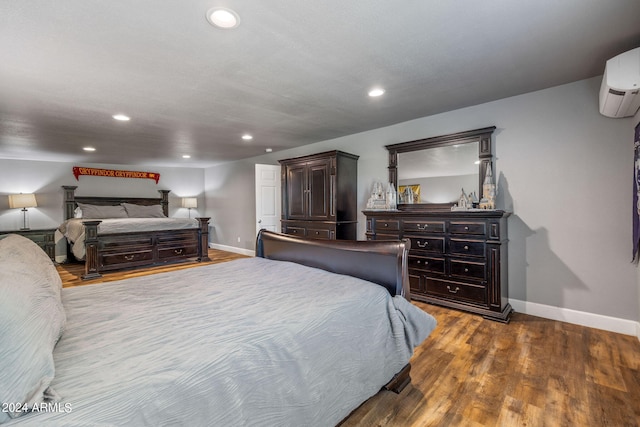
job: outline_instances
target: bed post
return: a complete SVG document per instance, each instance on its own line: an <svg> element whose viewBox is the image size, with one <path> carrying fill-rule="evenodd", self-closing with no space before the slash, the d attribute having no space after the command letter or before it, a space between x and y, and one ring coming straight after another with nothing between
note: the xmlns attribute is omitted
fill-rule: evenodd
<svg viewBox="0 0 640 427"><path fill-rule="evenodd" d="M397 394L399 394L411 381L410 373L411 367L410 363L408 363L393 377L391 381L384 386L383 387L384 390L391 391Z"/></svg>
<svg viewBox="0 0 640 427"><path fill-rule="evenodd" d="M195 219L197 219L199 223L198 238L199 242L198 247L198 256L197 261L199 262L212 260L208 256L208 224L210 217L199 217Z"/></svg>
<svg viewBox="0 0 640 427"><path fill-rule="evenodd" d="M158 191L161 195L161 201L160 203L164 214L167 218L169 216L168 207L169 202L168 195L170 191L171 190L158 190Z"/></svg>
<svg viewBox="0 0 640 427"><path fill-rule="evenodd" d="M98 271L98 234L97 227L103 221L99 220L94 220L90 221L83 221L83 225L85 226L85 273L82 277L83 280L98 278L103 276Z"/></svg>
<svg viewBox="0 0 640 427"><path fill-rule="evenodd" d="M64 200L63 211L63 216L64 220L74 218L74 212L76 207L75 204L75 191L77 188L77 186L62 186L64 193L63 202Z"/></svg>

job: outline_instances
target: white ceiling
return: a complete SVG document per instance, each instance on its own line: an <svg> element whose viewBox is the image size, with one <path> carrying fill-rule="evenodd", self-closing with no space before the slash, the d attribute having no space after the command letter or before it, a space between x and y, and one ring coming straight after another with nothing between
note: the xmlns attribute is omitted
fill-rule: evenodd
<svg viewBox="0 0 640 427"><path fill-rule="evenodd" d="M640 45L640 0L403 0L354 0L350 1L250 0L3 0L0 4L0 158L140 165L200 167L263 154L266 147L277 151L562 84L602 74L606 59ZM220 30L209 25L204 14L212 5L235 9L242 21L236 30ZM386 95L370 99L366 92L376 84L385 87ZM117 112L131 115L131 122L117 122L110 117ZM239 138L246 131L255 136L251 142ZM96 147L94 154L81 151L83 145Z"/></svg>

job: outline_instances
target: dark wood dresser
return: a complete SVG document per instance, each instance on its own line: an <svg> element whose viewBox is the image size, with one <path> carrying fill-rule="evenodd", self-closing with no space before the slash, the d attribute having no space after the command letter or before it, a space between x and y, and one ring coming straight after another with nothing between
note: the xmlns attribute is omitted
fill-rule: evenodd
<svg viewBox="0 0 640 427"><path fill-rule="evenodd" d="M508 302L507 235L507 219L509 213L499 210L475 211L363 211L367 219L367 239L376 240L408 238L411 242L408 265L409 270L411 298L422 301L477 313L494 320L508 322L512 308Z"/></svg>
<svg viewBox="0 0 640 427"><path fill-rule="evenodd" d="M55 229L29 229L27 230L5 231L0 231L0 235L11 234L19 234L35 242L42 248L53 261L55 261L55 236L54 238Z"/></svg>
<svg viewBox="0 0 640 427"><path fill-rule="evenodd" d="M331 151L302 157L280 160L282 179L282 210L281 227L283 233L318 239L339 239L356 240L357 228L357 164L358 156L340 151Z"/></svg>

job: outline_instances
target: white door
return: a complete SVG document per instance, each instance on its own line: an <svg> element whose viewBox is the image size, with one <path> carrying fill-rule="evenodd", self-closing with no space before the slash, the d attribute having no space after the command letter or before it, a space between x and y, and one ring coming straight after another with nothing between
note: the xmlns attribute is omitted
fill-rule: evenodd
<svg viewBox="0 0 640 427"><path fill-rule="evenodd" d="M281 214L281 194L280 165L273 165L255 164L255 179L256 183L255 187L256 199L256 233L261 229L266 229L271 231L280 232L281 228L280 224Z"/></svg>

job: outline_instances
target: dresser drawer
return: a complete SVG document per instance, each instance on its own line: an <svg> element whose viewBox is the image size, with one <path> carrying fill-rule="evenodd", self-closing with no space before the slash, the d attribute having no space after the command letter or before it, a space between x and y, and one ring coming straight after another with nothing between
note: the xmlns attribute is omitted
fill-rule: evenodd
<svg viewBox="0 0 640 427"><path fill-rule="evenodd" d="M318 229L308 228L307 230L306 237L310 238L319 239L331 239L331 231L327 229Z"/></svg>
<svg viewBox="0 0 640 427"><path fill-rule="evenodd" d="M161 248L158 249L158 259L165 260L173 258L178 258L195 257L198 253L197 249L197 245L186 245L182 246Z"/></svg>
<svg viewBox="0 0 640 427"><path fill-rule="evenodd" d="M127 252L104 253L99 256L99 263L102 269L117 268L127 266L134 266L146 264L153 261L153 249L147 249L145 250L134 250Z"/></svg>
<svg viewBox="0 0 640 427"><path fill-rule="evenodd" d="M403 223L403 230L406 232L418 232L441 233L445 233L445 221L430 221L408 220L404 220Z"/></svg>
<svg viewBox="0 0 640 427"><path fill-rule="evenodd" d="M24 237L26 237L30 239L32 241L38 244L42 247L43 247L46 242L50 241L50 239L48 239L49 236L43 233L44 234L37 233L33 233L31 234Z"/></svg>
<svg viewBox="0 0 640 427"><path fill-rule="evenodd" d="M432 258L410 255L408 258L408 269L428 271L441 274L444 274L445 270L445 263L444 259L438 258Z"/></svg>
<svg viewBox="0 0 640 427"><path fill-rule="evenodd" d="M449 239L449 253L453 255L461 255L468 256L485 257L485 250L486 244L482 241L473 241L467 240Z"/></svg>
<svg viewBox="0 0 640 427"><path fill-rule="evenodd" d="M153 246L153 238L151 234L146 236L121 234L113 234L115 235L101 236L99 241L100 249L103 250L118 250L127 247L136 247L136 249L142 248L150 250Z"/></svg>
<svg viewBox="0 0 640 427"><path fill-rule="evenodd" d="M436 237L413 237L406 235L404 236L409 237L411 242L411 251L419 251L432 252L440 254L443 254L445 246L444 241L445 241L444 237L440 238Z"/></svg>
<svg viewBox="0 0 640 427"><path fill-rule="evenodd" d="M157 233L157 241L158 245L192 245L190 244L197 245L198 240L198 236L197 232L193 231L183 231L185 232Z"/></svg>
<svg viewBox="0 0 640 427"><path fill-rule="evenodd" d="M486 279L485 273L486 271L486 265L483 263L472 262L459 260L450 259L450 272L451 276L458 277L464 279L477 279L483 281Z"/></svg>
<svg viewBox="0 0 640 427"><path fill-rule="evenodd" d="M302 237L306 236L305 235L305 228L301 227L290 226L286 226L286 229L282 231L286 234L295 235Z"/></svg>
<svg viewBox="0 0 640 427"><path fill-rule="evenodd" d="M375 221L374 231L378 232L377 233L381 232L392 231L399 231L399 225L400 221L398 220L388 220L380 219Z"/></svg>
<svg viewBox="0 0 640 427"><path fill-rule="evenodd" d="M449 225L449 232L452 234L475 235L486 235L486 224L483 222L455 222L451 221Z"/></svg>
<svg viewBox="0 0 640 427"><path fill-rule="evenodd" d="M431 294L461 301L467 301L486 305L487 297L486 287L481 285L476 285L465 283L435 279L429 277L425 277L427 294Z"/></svg>

